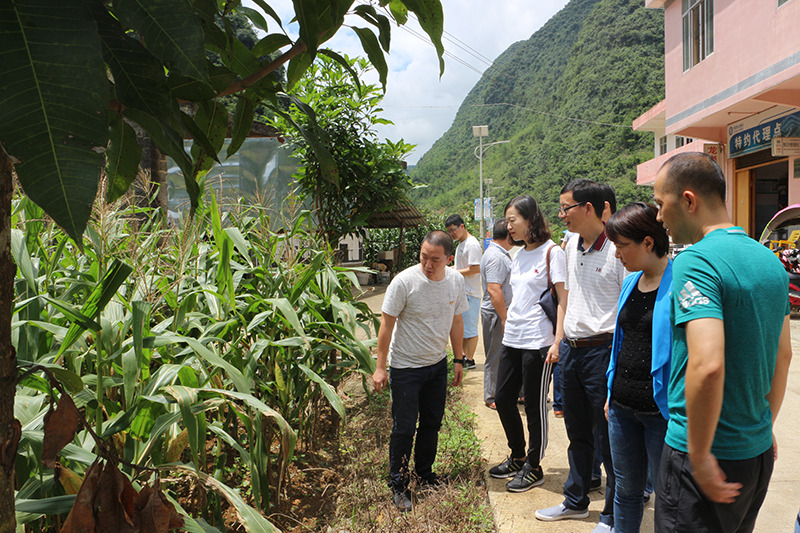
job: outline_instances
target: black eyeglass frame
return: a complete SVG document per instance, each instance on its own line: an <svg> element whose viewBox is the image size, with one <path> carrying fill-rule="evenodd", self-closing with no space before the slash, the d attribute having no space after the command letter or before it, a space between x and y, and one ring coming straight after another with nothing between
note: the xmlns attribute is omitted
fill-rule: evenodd
<svg viewBox="0 0 800 533"><path fill-rule="evenodd" d="M559 213L563 216L565 216L569 210L575 207L583 205L589 202L587 201L582 201L584 202L579 202L569 206L565 207L559 207Z"/></svg>

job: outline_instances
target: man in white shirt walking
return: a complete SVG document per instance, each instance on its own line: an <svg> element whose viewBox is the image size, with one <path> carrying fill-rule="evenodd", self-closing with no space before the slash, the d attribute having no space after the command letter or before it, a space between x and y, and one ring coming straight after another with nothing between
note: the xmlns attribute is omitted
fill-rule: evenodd
<svg viewBox="0 0 800 533"><path fill-rule="evenodd" d="M468 232L461 216L454 213L445 220L445 228L451 237L459 242L455 256L455 269L464 276L466 294L469 305L469 310L463 314L464 329L463 338L463 345L465 360L465 369L475 367L474 356L478 341L478 327L481 303L481 288L480 265L483 250L479 241Z"/></svg>

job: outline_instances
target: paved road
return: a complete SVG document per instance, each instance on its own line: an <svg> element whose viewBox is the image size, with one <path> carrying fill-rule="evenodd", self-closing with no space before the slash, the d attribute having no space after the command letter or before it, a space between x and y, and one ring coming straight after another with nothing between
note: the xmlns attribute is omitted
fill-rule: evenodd
<svg viewBox="0 0 800 533"><path fill-rule="evenodd" d="M597 522L603 506L603 494L595 492L591 494L590 517L584 520L569 520L547 523L536 520L533 513L537 509L555 505L563 501L563 484L569 471L566 452L568 441L562 419L555 418L549 408L550 440L542 466L545 473L545 483L525 493L513 494L505 490L505 480L495 480L487 476L488 492L499 533L515 533L531 531L546 533L573 533L591 532ZM779 448L779 458L771 481L769 493L760 513L755 531L761 533L790 533L794 531L794 524L800 505L800 440L796 431L800 426L800 319L792 321L793 349L796 359L790 370L787 394L775 430ZM476 415L476 431L481 442L483 455L490 467L504 460L509 452L497 413L485 407L483 401L483 375L482 366L484 359L482 341L479 346L475 357L478 367L468 371L464 383L467 400ZM379 314L385 286L376 286L363 299ZM653 531L653 500L645 508L642 532Z"/></svg>

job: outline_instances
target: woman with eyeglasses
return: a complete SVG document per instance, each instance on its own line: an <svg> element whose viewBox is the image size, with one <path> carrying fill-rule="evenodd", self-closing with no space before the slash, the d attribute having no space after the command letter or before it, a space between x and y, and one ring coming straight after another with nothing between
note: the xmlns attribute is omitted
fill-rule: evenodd
<svg viewBox="0 0 800 533"><path fill-rule="evenodd" d="M553 241L546 221L534 198L525 195L515 197L506 205L505 212L511 243L522 247L513 259L510 280L513 297L505 323L501 354L499 358L495 399L497 410L506 435L511 453L506 461L490 469L490 476L497 478L514 478L505 485L510 492L523 492L544 482L541 464L548 438L548 428L546 400L554 364L558 361L558 345L563 335L563 323L567 294L564 285L566 274L565 252ZM548 271L558 296L557 321L555 325L548 318L539 302L544 292L548 290ZM528 443L527 450L522 421L516 405L521 386L523 391L528 430Z"/></svg>
<svg viewBox="0 0 800 533"><path fill-rule="evenodd" d="M643 494L650 474L654 487L656 483L668 420L667 392L670 370L672 335L670 316L672 277L672 263L668 256L669 239L663 226L656 219L658 210L654 205L636 202L621 209L607 221L606 234L616 247L616 255L627 270L634 273L625 278L619 299L617 320L608 372L608 398L605 406L613 466L616 479L614 503L614 530L619 533L639 532L644 504Z"/></svg>

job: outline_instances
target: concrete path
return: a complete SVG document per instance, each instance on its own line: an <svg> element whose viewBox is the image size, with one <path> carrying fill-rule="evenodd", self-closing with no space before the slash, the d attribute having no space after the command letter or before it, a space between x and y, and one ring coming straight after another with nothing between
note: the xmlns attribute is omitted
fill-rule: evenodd
<svg viewBox="0 0 800 533"><path fill-rule="evenodd" d="M498 533L538 531L544 533L589 533L594 529L603 506L605 485L602 491L591 493L590 514L588 519L544 522L535 519L534 510L555 505L563 501L563 486L569 469L566 452L568 443L563 421L554 417L548 404L550 435L546 456L541 463L546 477L544 484L522 494L509 493L505 489L506 480L499 480L486 476L489 499L493 509ZM762 533L790 533L794 531L794 524L800 505L800 438L796 430L800 421L800 320L792 320L793 350L796 358L790 370L788 388L775 430L779 449L779 458L772 478L768 495L759 515L755 531ZM496 412L486 407L483 402L483 345L480 341L475 356L478 367L468 371L463 385L468 403L476 414L476 432L482 443L482 454L490 467L504 460L509 452L502 427ZM373 287L363 297L373 311L379 313L386 285ZM653 532L653 499L646 505L641 531Z"/></svg>

